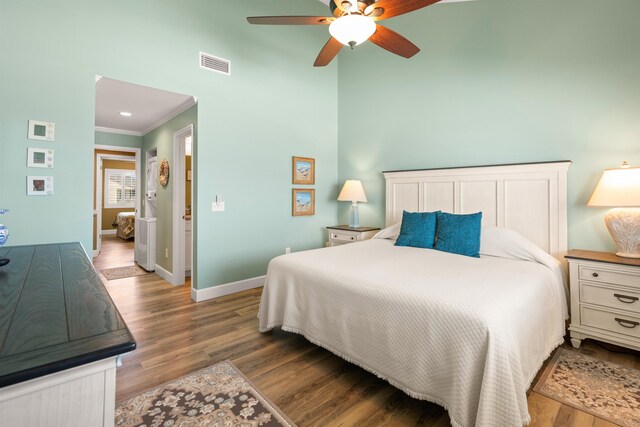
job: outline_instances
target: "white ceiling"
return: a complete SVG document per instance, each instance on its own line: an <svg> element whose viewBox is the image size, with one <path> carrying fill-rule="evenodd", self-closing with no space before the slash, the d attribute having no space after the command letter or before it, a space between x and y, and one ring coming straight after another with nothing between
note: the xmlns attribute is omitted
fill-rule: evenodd
<svg viewBox="0 0 640 427"><path fill-rule="evenodd" d="M96 94L95 125L97 130L107 131L141 136L145 134L194 105L196 101L193 97L103 77L96 81ZM124 117L118 114L122 111L133 113L131 117Z"/></svg>

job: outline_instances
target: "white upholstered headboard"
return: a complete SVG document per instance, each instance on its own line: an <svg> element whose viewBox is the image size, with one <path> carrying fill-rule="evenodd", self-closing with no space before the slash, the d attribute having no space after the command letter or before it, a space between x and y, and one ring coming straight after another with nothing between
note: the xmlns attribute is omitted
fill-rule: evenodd
<svg viewBox="0 0 640 427"><path fill-rule="evenodd" d="M455 213L483 212L482 226L500 226L518 231L550 254L562 261L567 251L567 174L571 161L439 169L384 172L386 183L386 226L401 222L403 210L418 212L439 210Z"/></svg>

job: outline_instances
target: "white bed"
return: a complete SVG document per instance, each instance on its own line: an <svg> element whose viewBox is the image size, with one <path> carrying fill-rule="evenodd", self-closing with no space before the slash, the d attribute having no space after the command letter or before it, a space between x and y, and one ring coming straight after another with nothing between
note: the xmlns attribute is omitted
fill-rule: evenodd
<svg viewBox="0 0 640 427"><path fill-rule="evenodd" d="M391 239L375 239L359 243L292 254L276 258L269 265L259 313L261 332L280 326L285 330L302 334L309 340L374 373L412 396L437 403L448 409L453 426L519 426L529 422L526 391L545 358L562 342L567 311L565 291L560 263L547 253L560 257L566 249L566 197L566 174L568 162L546 164L396 173L387 175L387 225L394 225L403 209L421 211L440 209L456 212L483 211L483 239L481 253L495 255L472 258L431 250L394 246ZM519 232L530 239L500 227L506 222L525 225ZM530 202L523 205L509 200L510 195Z"/></svg>

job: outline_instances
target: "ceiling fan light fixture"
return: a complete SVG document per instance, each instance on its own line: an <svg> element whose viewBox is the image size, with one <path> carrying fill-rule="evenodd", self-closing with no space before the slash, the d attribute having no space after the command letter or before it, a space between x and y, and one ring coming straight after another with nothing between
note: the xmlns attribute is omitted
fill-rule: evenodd
<svg viewBox="0 0 640 427"><path fill-rule="evenodd" d="M362 43L374 34L376 30L376 24L371 18L356 14L352 14L348 15L345 15L337 19L330 24L329 29L330 35L344 45L353 47Z"/></svg>

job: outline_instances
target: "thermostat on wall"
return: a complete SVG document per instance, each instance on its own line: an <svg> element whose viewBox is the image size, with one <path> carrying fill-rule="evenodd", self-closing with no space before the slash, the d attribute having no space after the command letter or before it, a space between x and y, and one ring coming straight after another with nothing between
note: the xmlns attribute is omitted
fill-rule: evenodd
<svg viewBox="0 0 640 427"><path fill-rule="evenodd" d="M54 141L55 133L55 123L32 120L29 120L28 137L30 139L35 140Z"/></svg>

